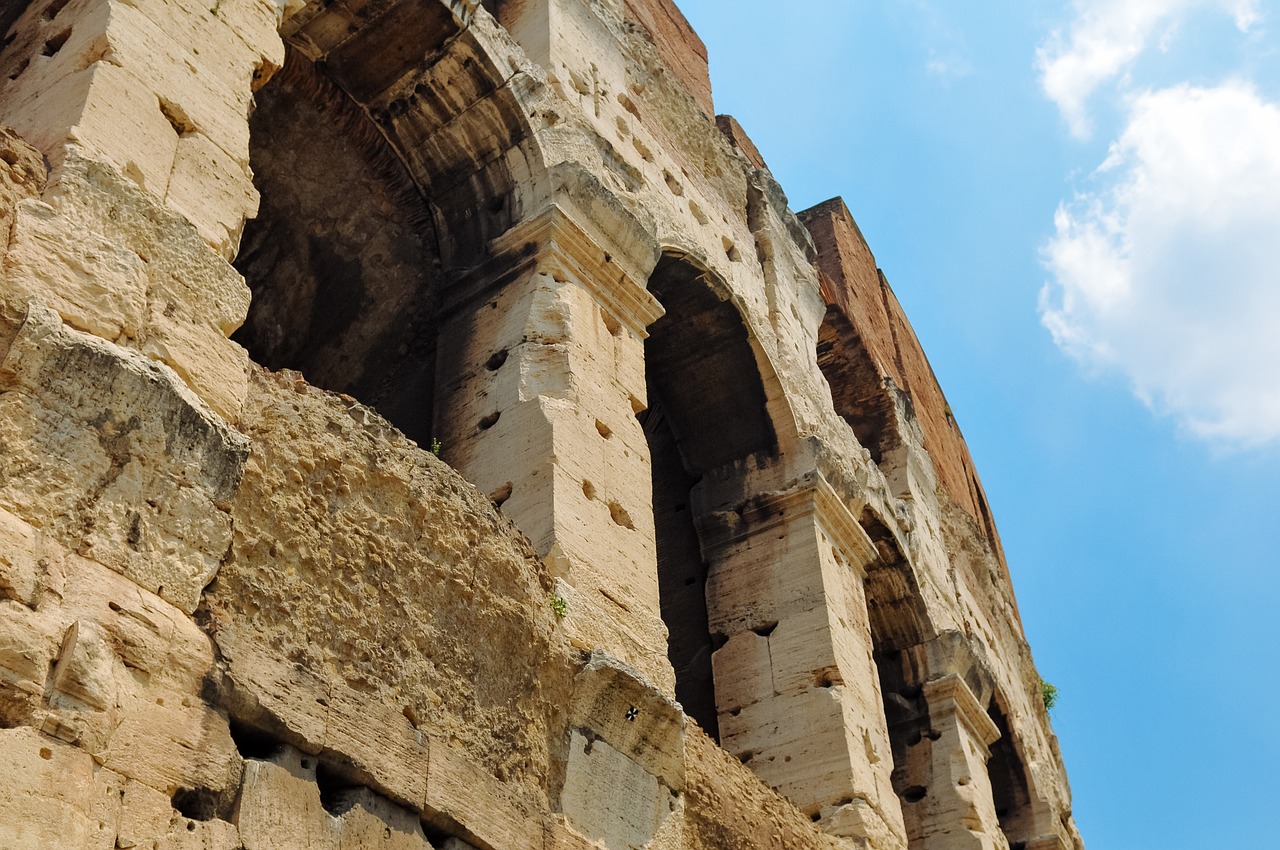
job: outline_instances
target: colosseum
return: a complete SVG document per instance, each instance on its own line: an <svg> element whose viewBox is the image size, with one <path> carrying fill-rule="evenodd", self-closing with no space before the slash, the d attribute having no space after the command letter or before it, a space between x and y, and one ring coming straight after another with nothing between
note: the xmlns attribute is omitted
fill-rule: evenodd
<svg viewBox="0 0 1280 850"><path fill-rule="evenodd" d="M0 751L0 848L112 850L784 850L1082 850L1067 782L994 523L959 428L894 293L841 198L795 214L741 125L715 112L705 47L670 0L8 0L0 10Z"/></svg>

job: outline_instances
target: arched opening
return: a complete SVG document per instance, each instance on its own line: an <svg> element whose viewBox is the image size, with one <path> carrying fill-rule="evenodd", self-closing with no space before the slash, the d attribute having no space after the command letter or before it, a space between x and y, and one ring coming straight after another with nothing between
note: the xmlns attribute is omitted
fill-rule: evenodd
<svg viewBox="0 0 1280 850"><path fill-rule="evenodd" d="M489 55L471 12L437 0L393 0L361 7L313 2L287 20L284 33L288 53L286 66L258 92L251 122L251 163L262 198L259 218L247 226L236 265L248 279L254 295L247 321L236 337L257 361L272 368L297 368L312 384L351 395L375 408L418 443L428 446L453 414L434 401L445 385L482 367L483 363L440 364L438 339L447 317L449 289L486 257L490 242L522 216L512 169L529 170L539 155L517 92L522 77Z"/></svg>
<svg viewBox="0 0 1280 850"><path fill-rule="evenodd" d="M911 848L917 847L923 829L920 808L929 791L921 743L934 734L922 685L928 676L927 661L921 648L931 636L916 580L892 533L869 508L862 515L860 523L876 547L878 558L866 567L865 589L875 665L877 670L894 768L891 775L891 784L901 804L904 824Z"/></svg>
<svg viewBox="0 0 1280 850"><path fill-rule="evenodd" d="M1001 736L990 746L991 757L987 763L997 818L1012 850L1019 850L1038 835L1027 776L1010 729L1007 717L997 698L993 698L988 711Z"/></svg>
<svg viewBox="0 0 1280 850"><path fill-rule="evenodd" d="M846 315L835 305L828 307L820 327L816 352L818 364L830 387L835 411L851 426L859 443L866 448L877 465L902 444L897 430L893 395L884 385L884 380L861 338Z"/></svg>
<svg viewBox="0 0 1280 850"><path fill-rule="evenodd" d="M684 708L713 738L720 739L711 658L719 643L709 630L706 591L708 566L703 560L695 521L694 490L706 474L755 455L776 455L777 439L766 409L766 396L744 321L733 303L720 297L710 282L707 271L687 258L670 252L662 257L650 278L649 288L667 312L650 327L645 346L646 380L650 408L640 413L652 459L653 496L661 613L669 632L669 657L676 674L676 696Z"/></svg>
<svg viewBox="0 0 1280 850"><path fill-rule="evenodd" d="M350 395L375 408L411 438L427 445L431 435L435 350L434 324L441 272L430 208L395 152L359 105L336 83L292 49L283 68L257 95L251 122L251 162L261 199L259 216L247 224L235 265L251 286L253 298L247 320L234 336L262 366L299 370L311 384Z"/></svg>

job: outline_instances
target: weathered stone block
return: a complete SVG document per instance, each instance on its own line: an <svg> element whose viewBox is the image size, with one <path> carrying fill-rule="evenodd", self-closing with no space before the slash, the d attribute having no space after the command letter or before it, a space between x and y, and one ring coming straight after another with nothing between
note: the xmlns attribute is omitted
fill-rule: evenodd
<svg viewBox="0 0 1280 850"><path fill-rule="evenodd" d="M45 527L66 546L91 556L188 611L195 609L200 592L216 571L230 541L230 520L219 506L226 503L237 484L247 450L245 439L218 419L165 368L127 350L66 328L54 312L33 303L21 330L0 367L0 442L6 446L0 482L0 503L18 515L35 519L45 510L58 519Z"/></svg>
<svg viewBox="0 0 1280 850"><path fill-rule="evenodd" d="M54 208L40 201L28 200L17 204L10 246L3 269L8 282L4 292L5 312L18 317L24 313L28 299L41 298L72 326L108 340L138 336L142 326L147 298L146 267L138 255L60 217Z"/></svg>

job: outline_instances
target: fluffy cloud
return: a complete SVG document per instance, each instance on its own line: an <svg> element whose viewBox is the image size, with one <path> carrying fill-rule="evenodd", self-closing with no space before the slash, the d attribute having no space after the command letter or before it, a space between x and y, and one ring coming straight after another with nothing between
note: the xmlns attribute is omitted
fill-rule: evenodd
<svg viewBox="0 0 1280 850"><path fill-rule="evenodd" d="M1127 126L1094 176L1095 189L1058 208L1055 235L1043 249L1051 281L1041 292L1041 318L1060 346L1087 364L1125 373L1138 395L1154 409L1174 415L1191 433L1228 446L1249 446L1280 440L1280 105L1266 101L1249 83L1234 82L1207 89L1181 85L1133 98Z"/></svg>
<svg viewBox="0 0 1280 850"><path fill-rule="evenodd" d="M1259 0L1074 0L1075 18L1066 31L1055 30L1037 52L1037 65L1045 95L1056 103L1073 134L1080 138L1088 138L1092 129L1087 107L1090 97L1099 87L1121 75L1142 53L1157 35L1172 32L1189 12L1201 9L1219 9L1231 15L1240 31L1247 31L1260 20Z"/></svg>

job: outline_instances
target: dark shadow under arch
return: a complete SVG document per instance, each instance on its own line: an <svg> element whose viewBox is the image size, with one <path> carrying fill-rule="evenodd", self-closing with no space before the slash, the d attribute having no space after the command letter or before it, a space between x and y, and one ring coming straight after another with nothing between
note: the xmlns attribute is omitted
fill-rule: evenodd
<svg viewBox="0 0 1280 850"><path fill-rule="evenodd" d="M676 695L687 713L718 741L718 723L711 660L717 641L709 631L706 594L707 565L703 561L695 523L692 491L705 474L755 455L777 454L777 438L766 408L766 394L744 320L733 302L719 298L706 270L683 255L669 252L659 260L648 285L667 312L650 327L645 346L646 376L649 408L639 415L647 437L652 460L653 491L661 612L669 632L669 657L677 675Z"/></svg>
<svg viewBox="0 0 1280 850"><path fill-rule="evenodd" d="M234 336L262 366L299 370L311 384L351 395L375 408L410 437L426 444L430 438L435 360L435 320L440 272L431 211L398 157L362 109L331 79L291 49L284 68L258 93L251 123L251 161L261 198L259 216L247 224L235 265L251 286L253 298L246 322Z"/></svg>

